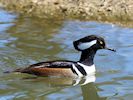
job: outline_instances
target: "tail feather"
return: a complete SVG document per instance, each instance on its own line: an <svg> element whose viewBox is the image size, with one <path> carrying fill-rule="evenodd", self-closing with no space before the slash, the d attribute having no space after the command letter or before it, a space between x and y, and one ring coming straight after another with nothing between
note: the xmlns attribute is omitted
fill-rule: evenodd
<svg viewBox="0 0 133 100"><path fill-rule="evenodd" d="M17 72L21 72L19 73L23 72L24 69L23 68L19 68L11 71L7 70L9 71L4 71L4 73L10 73Z"/></svg>

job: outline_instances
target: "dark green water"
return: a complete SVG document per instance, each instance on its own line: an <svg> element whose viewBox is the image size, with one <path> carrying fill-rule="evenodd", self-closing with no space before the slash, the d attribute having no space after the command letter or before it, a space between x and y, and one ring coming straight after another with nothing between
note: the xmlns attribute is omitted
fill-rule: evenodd
<svg viewBox="0 0 133 100"><path fill-rule="evenodd" d="M133 29L131 28L122 27L112 24L107 24L90 21L75 21L71 20L65 21L60 21L48 20L33 18L28 18L24 16L20 16L0 10L0 100L84 100L133 100L133 67L132 69L133 63ZM79 59L80 53L74 50L72 43L75 40L90 34L99 35L104 37L106 41L108 46L116 49L118 51L115 53L104 50L99 50L95 58L95 62L97 71L96 76L96 80L94 83L90 83L83 85L77 85L73 86L73 80L68 78L45 78L47 77L36 78L30 75L20 74L10 73L12 74L4 74L3 72L7 70L12 70L17 68L24 67L37 62L50 60L61 59L73 60L75 61Z"/></svg>

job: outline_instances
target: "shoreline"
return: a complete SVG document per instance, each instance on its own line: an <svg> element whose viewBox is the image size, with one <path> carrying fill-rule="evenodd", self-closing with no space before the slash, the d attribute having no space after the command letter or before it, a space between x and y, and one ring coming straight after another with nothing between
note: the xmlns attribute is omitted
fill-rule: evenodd
<svg viewBox="0 0 133 100"><path fill-rule="evenodd" d="M42 18L46 18L65 19L75 19L88 20L92 20L106 22L106 21L111 22L123 22L123 23L132 21L133 19L133 11L132 13L133 7L133 1L131 0L93 0L95 1L87 0L0 0L0 7L5 9L9 11L17 12L17 13L26 15L31 16Z"/></svg>

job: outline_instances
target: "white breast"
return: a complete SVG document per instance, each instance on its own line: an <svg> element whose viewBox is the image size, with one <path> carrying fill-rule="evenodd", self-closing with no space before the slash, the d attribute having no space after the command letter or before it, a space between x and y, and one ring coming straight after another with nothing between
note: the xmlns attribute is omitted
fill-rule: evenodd
<svg viewBox="0 0 133 100"><path fill-rule="evenodd" d="M77 64L84 68L85 72L86 70L87 75L90 75L95 73L96 69L95 70L95 65L94 64L90 66L88 66L78 62Z"/></svg>

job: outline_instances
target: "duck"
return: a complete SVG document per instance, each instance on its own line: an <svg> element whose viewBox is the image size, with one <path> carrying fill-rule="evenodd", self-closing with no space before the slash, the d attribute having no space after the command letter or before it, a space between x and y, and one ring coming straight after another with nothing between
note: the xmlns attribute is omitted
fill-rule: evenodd
<svg viewBox="0 0 133 100"><path fill-rule="evenodd" d="M115 52L116 50L109 48L106 45L104 38L99 36L93 35L89 35L77 40L73 41L73 45L75 49L76 50L82 53L79 60L77 61L62 60L48 61L41 62L34 64L33 64L29 66L24 68L20 68L13 71L14 72L16 72L30 74L37 76L42 76L47 77L52 76L69 77L81 77L95 74L96 71L94 62L94 58L97 51L101 49L105 49L108 50L113 51Z"/></svg>

